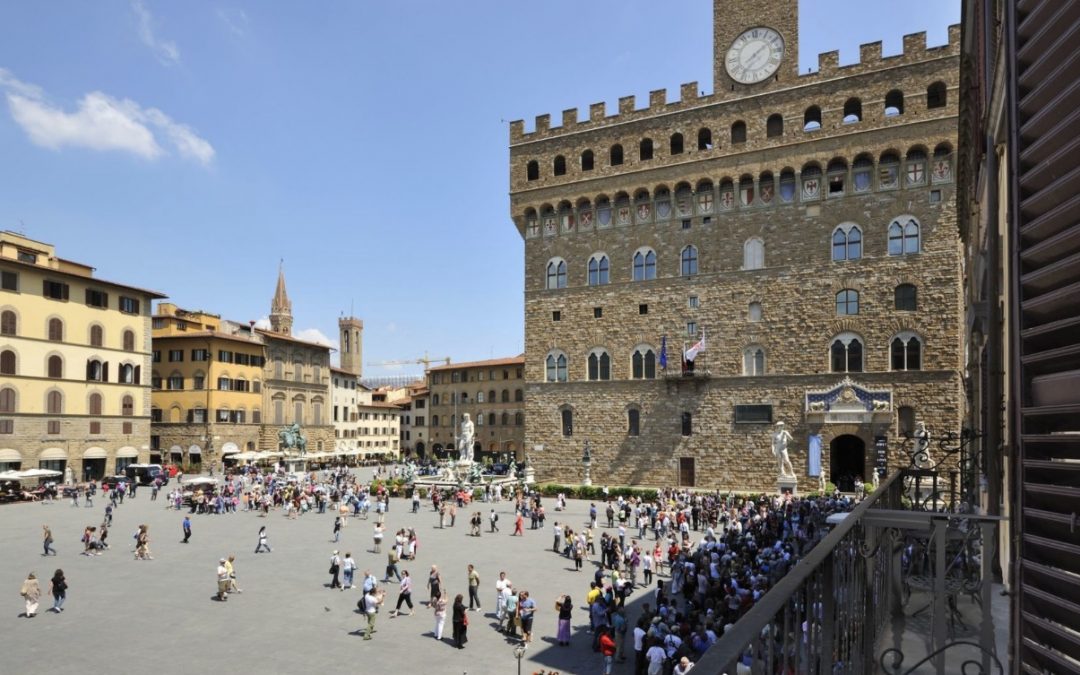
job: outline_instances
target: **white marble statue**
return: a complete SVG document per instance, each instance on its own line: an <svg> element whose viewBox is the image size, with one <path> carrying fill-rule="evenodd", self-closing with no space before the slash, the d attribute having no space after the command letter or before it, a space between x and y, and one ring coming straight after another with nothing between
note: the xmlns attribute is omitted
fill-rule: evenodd
<svg viewBox="0 0 1080 675"><path fill-rule="evenodd" d="M794 470L789 457L788 446L793 437L784 427L784 422L780 421L776 425L776 430L773 434L772 439L772 451L778 462L778 475L782 478L795 478Z"/></svg>
<svg viewBox="0 0 1080 675"><path fill-rule="evenodd" d="M924 468L930 465L931 459L929 454L931 439L931 435L924 422L920 421L916 423L916 429L914 435L915 440L914 457L913 457L916 468Z"/></svg>
<svg viewBox="0 0 1080 675"><path fill-rule="evenodd" d="M473 457L474 422L472 422L468 413L464 413L462 417L458 442L458 446L460 461L473 462Z"/></svg>
<svg viewBox="0 0 1080 675"><path fill-rule="evenodd" d="M818 475L818 483L819 493L825 495L827 487L827 483L823 471Z"/></svg>

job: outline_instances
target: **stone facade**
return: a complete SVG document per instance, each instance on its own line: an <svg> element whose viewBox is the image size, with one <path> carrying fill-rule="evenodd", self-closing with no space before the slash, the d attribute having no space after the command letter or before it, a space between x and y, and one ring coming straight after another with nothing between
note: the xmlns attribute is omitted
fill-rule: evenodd
<svg viewBox="0 0 1080 675"><path fill-rule="evenodd" d="M737 489L776 489L776 463L769 448L772 425L734 422L735 405L771 405L771 419L784 421L794 436L791 457L804 487L809 481L806 458L809 435L821 436L826 476L837 469L829 447L860 455L862 477L871 476L875 442L888 442L888 467L900 462L901 410L939 431L960 429L961 299L952 151L956 144L959 31L952 26L948 45L927 49L924 33L905 37L903 55L881 58L880 42L862 46L860 63L840 68L835 52L820 56L818 73L797 76L791 52L798 5L790 0L768 17L755 12L755 2L725 2L726 16L747 17L717 31L716 92L700 96L696 82L682 86L681 101L667 104L665 91L651 93L649 108L637 111L632 97L621 99L619 115L607 117L602 103L591 107L588 121L578 122L576 111L564 111L562 127L552 128L544 115L529 134L521 122L511 124L511 215L525 242L526 444L542 480L580 481L584 440L590 441L594 482L681 484ZM773 20L790 47L776 76L756 85L733 85L722 63L730 38ZM859 385L888 393L888 401L853 422L811 410L806 393L834 389L849 375ZM860 340L864 364L850 374L832 364L831 349L836 338ZM920 360L916 368L893 362L893 342L898 337L906 344L918 339ZM706 345L690 378L681 373L681 352L705 333ZM669 368L634 372L634 353L657 359L665 342ZM836 305L842 290L857 292L857 313L843 314ZM589 355L610 359L609 379L590 366ZM916 291L915 309L896 300L899 286ZM560 372L547 369L549 355L565 357L565 379ZM917 239L896 239L909 222L917 227ZM572 433L563 428L563 410L571 411ZM637 435L629 434L632 414L638 417ZM684 413L689 413L691 433L684 436ZM645 256L651 252L656 262L650 275ZM841 231L840 260L833 244ZM850 471L851 456L838 460Z"/></svg>
<svg viewBox="0 0 1080 675"><path fill-rule="evenodd" d="M474 458L479 459L486 457L498 460L514 458L520 462L523 458L523 445L525 425L524 356L460 363L430 368L427 374L430 406L428 421L429 456L446 457L457 457L456 442L462 416L468 413L474 424Z"/></svg>

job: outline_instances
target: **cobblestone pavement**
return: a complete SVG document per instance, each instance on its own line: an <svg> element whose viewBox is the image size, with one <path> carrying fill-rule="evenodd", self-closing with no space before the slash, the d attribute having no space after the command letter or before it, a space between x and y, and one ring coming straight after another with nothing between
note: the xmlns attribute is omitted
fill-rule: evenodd
<svg viewBox="0 0 1080 675"><path fill-rule="evenodd" d="M575 573L572 562L552 552L552 524L567 520L578 530L587 519L589 502L571 501L566 512L554 512L554 499L545 499L546 528L513 536L512 504L480 504L459 511L455 527L440 529L429 503L414 515L407 500L393 499L386 523L389 541L398 527L415 528L420 539L417 560L398 564L415 578L413 616L389 617L397 596L397 584L385 584L388 598L378 618L376 639L365 642L357 631L365 622L355 610L360 591L328 589L331 551L352 552L362 573L366 568L382 579L387 555L372 553L373 520L350 518L339 543L331 543L333 515L311 513L290 521L278 511L263 519L252 513L192 516L193 534L190 544L181 544L183 511L167 510L163 499L151 502L148 488L116 509L109 539L112 548L100 556L81 556L83 527L102 523L105 501L98 498L93 508L71 507L69 502L0 506L0 595L8 598L0 623L4 638L0 672L29 673L73 665L95 669L133 663L159 673L185 673L219 667L263 673L325 672L345 666L395 668L417 668L438 675L518 673L512 642L494 629L495 579L505 570L517 589L530 591L537 602L534 639L521 664L521 672L602 673L602 656L592 651L584 600L594 568ZM449 616L441 643L435 640L425 585L431 564L438 564L451 599L459 592L468 599L466 565L471 562L481 575L482 612L470 612L467 649L453 649ZM555 600L561 593L571 593L577 607L571 647L557 647ZM244 592L217 603L215 573L219 558L235 554L237 579ZM38 616L24 619L19 587L30 570L41 580L43 596ZM63 568L70 586L64 613L53 614L47 584L56 569ZM150 525L152 561L133 560L133 533L141 522ZM42 524L51 525L58 556L41 557ZM478 508L485 516L482 537L469 537L468 516ZM272 554L254 554L258 528L267 525ZM631 622L652 594L639 589L628 603ZM500 533L489 534L486 515L493 506L500 515ZM617 666L616 673L632 673L633 644L627 644L628 662Z"/></svg>

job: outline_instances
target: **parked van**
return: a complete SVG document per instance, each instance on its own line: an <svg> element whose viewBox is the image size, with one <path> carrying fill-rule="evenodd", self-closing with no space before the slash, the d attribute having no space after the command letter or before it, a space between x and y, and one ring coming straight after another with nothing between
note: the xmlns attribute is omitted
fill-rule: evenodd
<svg viewBox="0 0 1080 675"><path fill-rule="evenodd" d="M169 473L165 472L160 464L131 464L124 468L126 476L142 485L147 485L151 484L160 477L162 486L169 482Z"/></svg>

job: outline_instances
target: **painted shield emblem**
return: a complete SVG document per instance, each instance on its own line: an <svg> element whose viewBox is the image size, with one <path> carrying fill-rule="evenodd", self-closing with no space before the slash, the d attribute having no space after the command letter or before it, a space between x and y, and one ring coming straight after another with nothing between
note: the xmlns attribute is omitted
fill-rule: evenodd
<svg viewBox="0 0 1080 675"><path fill-rule="evenodd" d="M870 171L866 170L867 171L859 171L854 174L854 184L855 190L859 192L868 191L870 188L871 178Z"/></svg>
<svg viewBox="0 0 1080 675"><path fill-rule="evenodd" d="M593 211L583 211L579 214L580 220L580 224L582 228L588 228L592 226L593 220Z"/></svg>
<svg viewBox="0 0 1080 675"><path fill-rule="evenodd" d="M713 209L714 196L712 192L709 192L698 195L697 199L699 212L705 214L711 213Z"/></svg>
<svg viewBox="0 0 1080 675"><path fill-rule="evenodd" d="M803 199L813 199L817 197L819 193L820 184L818 179L815 178L811 179L807 179L803 181Z"/></svg>
<svg viewBox="0 0 1080 675"><path fill-rule="evenodd" d="M763 203L768 204L772 202L774 195L774 186L768 183L760 185L760 201Z"/></svg>
<svg viewBox="0 0 1080 675"><path fill-rule="evenodd" d="M724 210L730 210L734 205L734 196L732 192L728 191L721 192L720 201L720 208Z"/></svg>
<svg viewBox="0 0 1080 675"><path fill-rule="evenodd" d="M612 211L610 207L602 207L597 210L597 218L600 227L607 227L611 225L612 219Z"/></svg>
<svg viewBox="0 0 1080 675"><path fill-rule="evenodd" d="M786 203L793 201L795 190L795 185L793 181L787 181L785 182L781 182L780 187L780 199Z"/></svg>
<svg viewBox="0 0 1080 675"><path fill-rule="evenodd" d="M923 163L919 162L907 165L907 181L909 185L918 185L923 183L925 178L925 169Z"/></svg>
<svg viewBox="0 0 1080 675"><path fill-rule="evenodd" d="M630 208L625 206L618 208L617 219L619 225L626 225L630 224L631 213Z"/></svg>
<svg viewBox="0 0 1080 675"><path fill-rule="evenodd" d="M658 218L666 219L670 217L671 213L671 205L670 201L657 201L656 208Z"/></svg>

